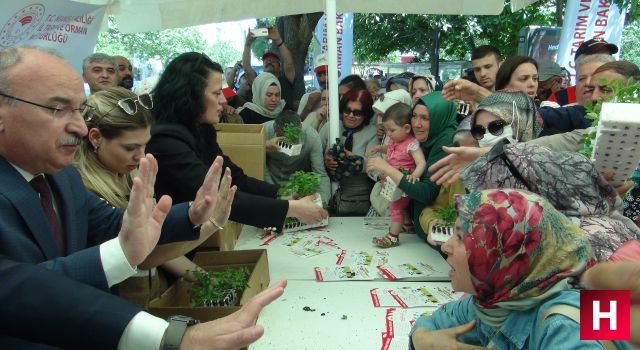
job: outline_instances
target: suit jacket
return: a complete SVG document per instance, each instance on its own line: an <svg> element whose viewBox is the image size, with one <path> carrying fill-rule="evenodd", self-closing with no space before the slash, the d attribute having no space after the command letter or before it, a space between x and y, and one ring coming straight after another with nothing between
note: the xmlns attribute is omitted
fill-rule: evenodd
<svg viewBox="0 0 640 350"><path fill-rule="evenodd" d="M0 157L0 253L17 261L41 264L53 270L58 271L77 281L107 290L108 286L101 263L98 246L87 248L87 241L103 242L116 237L119 231L124 210L116 208L86 190L79 174L71 165L55 175L47 175L47 179L57 198L59 216L61 221L65 252L59 251L49 227L37 193L18 171L2 157ZM189 221L187 203L173 206L163 226L160 243L198 239L199 233Z"/></svg>
<svg viewBox="0 0 640 350"><path fill-rule="evenodd" d="M198 140L186 127L179 124L157 124L152 127L151 133L152 137L146 148L147 152L152 153L157 159L159 168L156 180L155 191L157 195L167 194L176 200L182 200L186 198L193 198L202 183L209 168L217 156L224 156L224 167L229 167L231 171L233 184L238 188L231 209L230 220L258 227L279 227L283 224L288 208L288 202L283 200L275 199L279 186L267 183L248 176L223 153L215 139L215 129L213 135L212 146L206 145L206 141ZM205 129L204 134L212 131Z"/></svg>
<svg viewBox="0 0 640 350"><path fill-rule="evenodd" d="M38 347L46 347L28 343L18 338L70 349L115 349L124 330L132 318L141 310L136 306L118 297L62 276L58 273L37 265L15 262L0 255L0 316L0 348L5 349L20 349Z"/></svg>
<svg viewBox="0 0 640 350"><path fill-rule="evenodd" d="M98 245L87 249L87 241L103 242L118 235L124 210L115 208L86 190L79 174L75 168L70 165L55 175L46 175L50 186L55 194L64 240L65 252L61 252L55 242L42 207L37 193L18 171L2 157L0 157L0 253L15 261L40 265L79 282L107 291L108 285L101 262ZM185 203L177 205L172 208L163 225L160 243L198 239L199 230L194 230L188 218L188 207ZM30 343L14 343L15 339L0 336L0 348L32 348ZM41 285L39 289L59 288L55 285ZM56 316L63 320L69 316L62 313ZM89 304L91 300L77 300L81 304ZM36 305L46 310L47 304Z"/></svg>

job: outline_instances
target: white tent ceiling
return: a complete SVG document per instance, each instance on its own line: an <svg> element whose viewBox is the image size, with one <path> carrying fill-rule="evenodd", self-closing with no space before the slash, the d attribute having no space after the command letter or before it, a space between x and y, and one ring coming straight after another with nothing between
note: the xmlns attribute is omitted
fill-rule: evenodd
<svg viewBox="0 0 640 350"><path fill-rule="evenodd" d="M74 0L80 2L107 5L105 14L115 16L120 30L125 33L142 32L167 28L174 28L245 19L271 17L325 11L325 0ZM496 15L502 12L505 0L336 0L336 12L383 13L436 14L489 15ZM516 11L538 0L511 0L512 11Z"/></svg>

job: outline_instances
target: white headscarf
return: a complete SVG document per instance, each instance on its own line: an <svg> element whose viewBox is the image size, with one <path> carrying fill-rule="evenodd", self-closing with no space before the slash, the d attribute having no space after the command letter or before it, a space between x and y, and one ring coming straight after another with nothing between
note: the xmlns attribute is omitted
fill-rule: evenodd
<svg viewBox="0 0 640 350"><path fill-rule="evenodd" d="M239 108L238 112L242 111L245 107L265 117L274 118L282 111L286 103L282 98L276 107L272 112L268 110L264 107L264 103L268 88L273 84L276 84L281 94L281 86L277 78L272 73L264 72L257 76L252 85L252 89L253 97L252 102L245 103L243 107Z"/></svg>

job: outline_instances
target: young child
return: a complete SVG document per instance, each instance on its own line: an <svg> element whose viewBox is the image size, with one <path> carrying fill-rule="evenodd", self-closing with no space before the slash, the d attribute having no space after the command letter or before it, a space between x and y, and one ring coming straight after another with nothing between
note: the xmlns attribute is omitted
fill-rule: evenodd
<svg viewBox="0 0 640 350"><path fill-rule="evenodd" d="M411 121L412 111L410 107L403 103L397 103L388 108L385 113L382 122L387 134L388 144L375 147L368 151L368 156L378 153L387 153L387 163L400 170L406 170L408 173L407 178L410 183L414 183L419 180L425 170L426 164L425 156L420 147L419 143L413 135L411 127ZM390 213L392 221L388 235L374 238L372 242L379 247L386 248L397 246L399 245L399 233L404 221L405 209L408 205L410 200L408 197L403 197L390 203Z"/></svg>

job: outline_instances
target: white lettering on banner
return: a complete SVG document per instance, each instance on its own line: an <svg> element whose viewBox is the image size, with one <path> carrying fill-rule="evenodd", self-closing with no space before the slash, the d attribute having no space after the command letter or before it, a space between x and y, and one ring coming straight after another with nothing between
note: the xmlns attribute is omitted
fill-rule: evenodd
<svg viewBox="0 0 640 350"><path fill-rule="evenodd" d="M609 312L600 311L600 300L593 300L593 330L600 330L600 319L609 319L610 330L617 330L617 317L616 306L617 304L615 300L609 300Z"/></svg>
<svg viewBox="0 0 640 350"><path fill-rule="evenodd" d="M606 40L610 43L619 45L621 40L624 18L617 6L605 0L567 0L564 25L562 30L556 62L563 67L568 67L571 75L575 77L575 64L574 59L576 51L584 41L594 38L600 38Z"/></svg>
<svg viewBox="0 0 640 350"><path fill-rule="evenodd" d="M353 43L353 13L336 13L336 25L335 29L337 48L337 57L338 69L343 76L351 74ZM328 31L326 19L324 15L319 21L314 33L315 37L319 44L314 54L315 55L328 52L327 31Z"/></svg>
<svg viewBox="0 0 640 350"><path fill-rule="evenodd" d="M104 14L105 6L84 4L69 0L60 0L49 2L40 1L36 2L21 0L3 0L0 16L0 48L24 45L31 45L55 50L59 53L79 72L81 71L82 59L93 52Z"/></svg>

